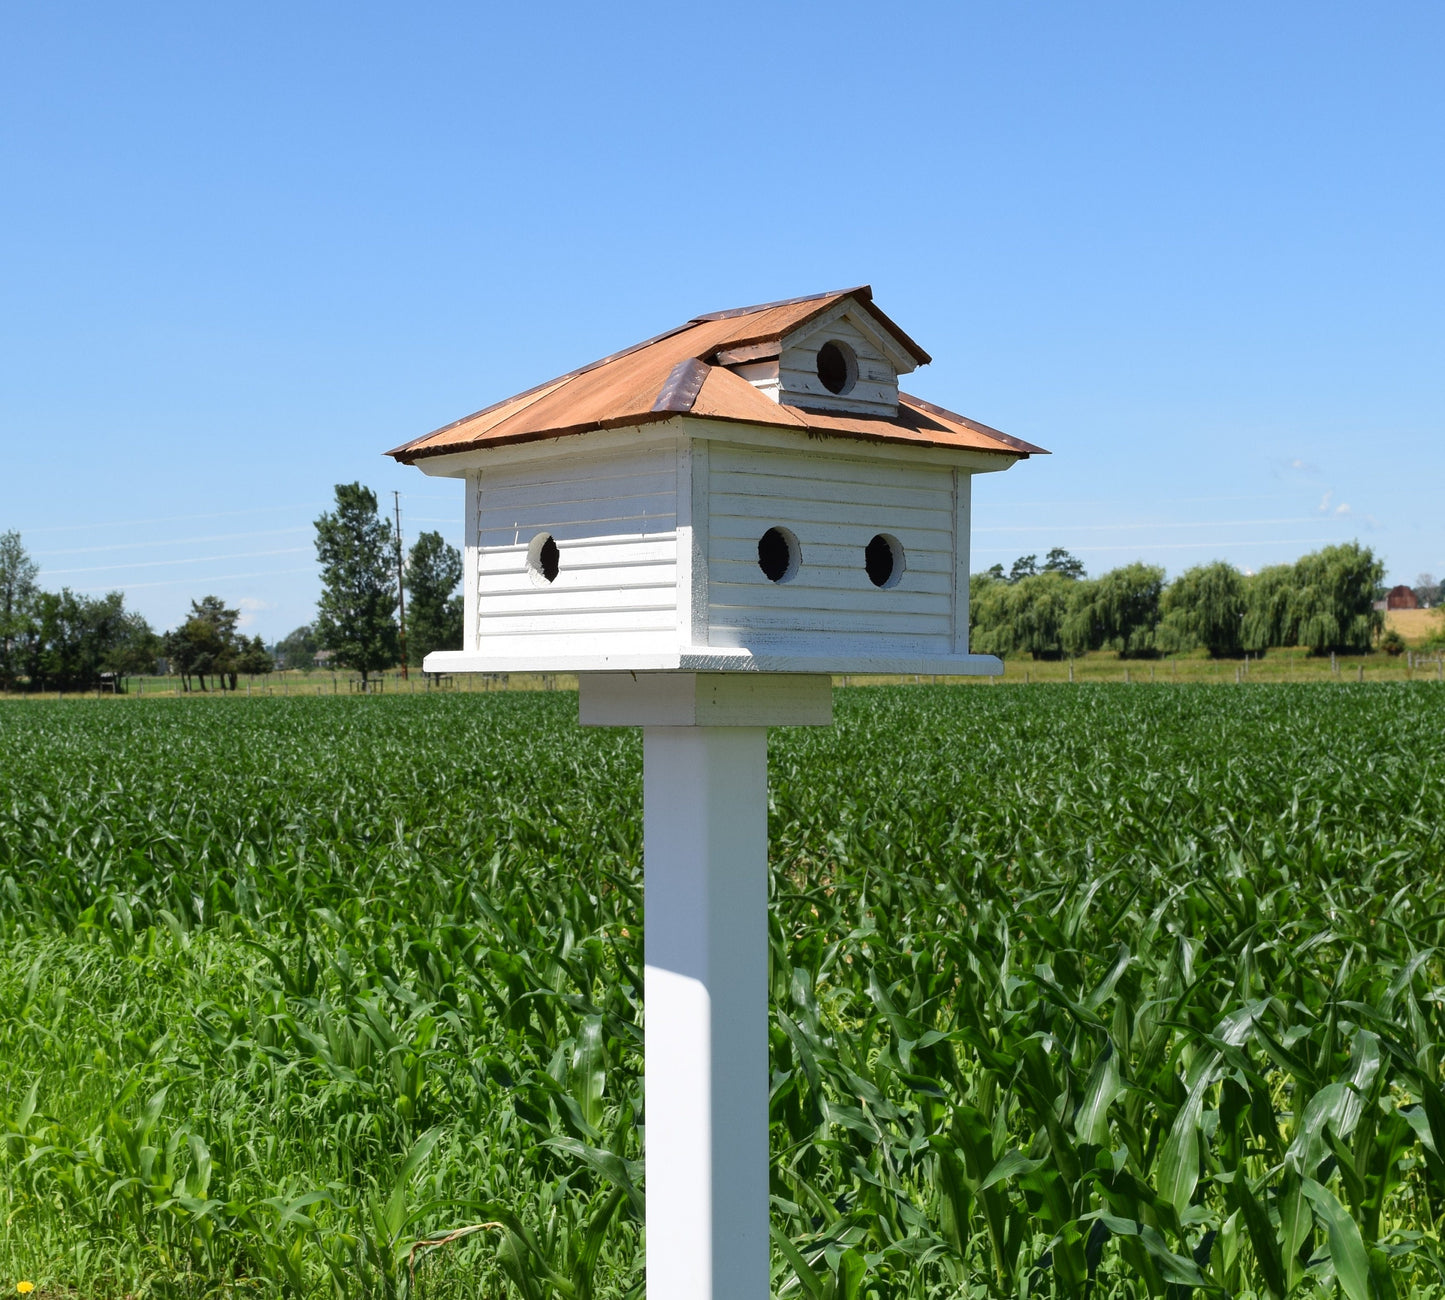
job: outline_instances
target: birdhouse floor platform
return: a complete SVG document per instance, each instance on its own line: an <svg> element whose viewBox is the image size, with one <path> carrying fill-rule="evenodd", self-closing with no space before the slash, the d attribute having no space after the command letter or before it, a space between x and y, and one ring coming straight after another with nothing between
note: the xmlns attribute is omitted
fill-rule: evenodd
<svg viewBox="0 0 1445 1300"><path fill-rule="evenodd" d="M994 656L969 654L953 655L846 654L834 651L819 655L708 647L675 650L601 651L594 653L491 653L471 651L436 651L426 657L425 671L447 673L629 673L636 672L842 674L1002 676L1003 662Z"/></svg>

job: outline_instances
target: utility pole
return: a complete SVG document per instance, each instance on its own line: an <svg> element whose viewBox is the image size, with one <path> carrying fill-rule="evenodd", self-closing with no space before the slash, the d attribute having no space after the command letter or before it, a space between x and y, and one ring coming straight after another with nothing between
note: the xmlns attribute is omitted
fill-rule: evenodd
<svg viewBox="0 0 1445 1300"><path fill-rule="evenodd" d="M395 543L398 578L400 655L402 680L409 680L406 645L404 587L404 571L399 499L399 491L394 490L395 531L396 537Z"/></svg>

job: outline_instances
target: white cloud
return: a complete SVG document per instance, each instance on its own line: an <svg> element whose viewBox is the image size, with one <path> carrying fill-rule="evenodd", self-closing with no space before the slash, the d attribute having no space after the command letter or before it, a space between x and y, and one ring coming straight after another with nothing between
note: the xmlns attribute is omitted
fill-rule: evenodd
<svg viewBox="0 0 1445 1300"><path fill-rule="evenodd" d="M237 626L243 628L253 625L257 614L272 607L271 602L252 597L243 597L237 600L237 608L241 611Z"/></svg>

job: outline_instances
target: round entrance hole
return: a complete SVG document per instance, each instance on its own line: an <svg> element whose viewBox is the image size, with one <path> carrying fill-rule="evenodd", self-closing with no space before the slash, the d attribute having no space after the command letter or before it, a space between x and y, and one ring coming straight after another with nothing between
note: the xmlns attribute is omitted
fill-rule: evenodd
<svg viewBox="0 0 1445 1300"><path fill-rule="evenodd" d="M775 583L785 582L795 576L800 562L800 552L796 537L787 529L775 526L768 529L758 541L758 561L760 569L769 580Z"/></svg>
<svg viewBox="0 0 1445 1300"><path fill-rule="evenodd" d="M817 373L820 381L829 392L836 395L844 394L852 388L857 379L857 361L852 351L846 344L836 341L827 341L817 352Z"/></svg>
<svg viewBox="0 0 1445 1300"><path fill-rule="evenodd" d="M866 573L873 585L882 588L892 587L900 580L904 569L904 555L902 546L898 539L888 534L878 534L873 537L865 548L864 556Z"/></svg>
<svg viewBox="0 0 1445 1300"><path fill-rule="evenodd" d="M527 566L535 581L551 583L557 578L560 565L560 553L554 538L549 533L541 533L536 536L529 545L527 557Z"/></svg>

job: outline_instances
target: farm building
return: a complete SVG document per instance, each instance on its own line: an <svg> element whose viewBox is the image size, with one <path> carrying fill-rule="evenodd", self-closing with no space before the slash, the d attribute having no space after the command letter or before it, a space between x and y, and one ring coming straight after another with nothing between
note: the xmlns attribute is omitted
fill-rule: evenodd
<svg viewBox="0 0 1445 1300"><path fill-rule="evenodd" d="M1390 589L1386 595L1385 606L1386 610L1405 610L1417 608L1419 603L1415 593L1409 586L1401 584Z"/></svg>
<svg viewBox="0 0 1445 1300"><path fill-rule="evenodd" d="M430 656L432 671L699 671L992 673L999 663L968 651L969 516L971 476L1005 469L1042 449L899 390L899 379L931 358L878 307L868 286L694 317L680 327L516 395L389 452L431 474L466 479L463 650Z"/></svg>

